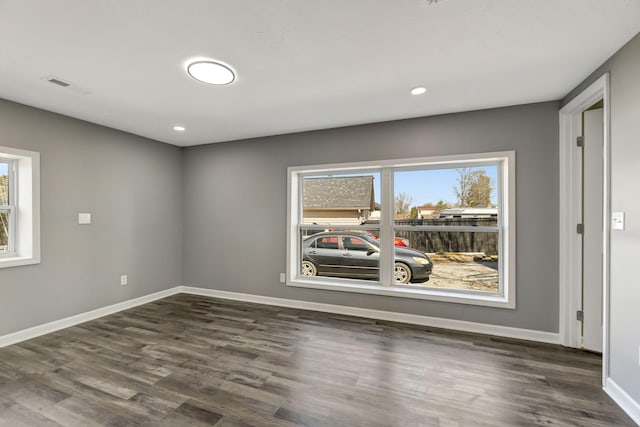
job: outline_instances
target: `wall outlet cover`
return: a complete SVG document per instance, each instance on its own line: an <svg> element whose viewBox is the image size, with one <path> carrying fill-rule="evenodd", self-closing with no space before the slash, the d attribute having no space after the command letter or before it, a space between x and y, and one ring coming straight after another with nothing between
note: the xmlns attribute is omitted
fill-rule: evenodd
<svg viewBox="0 0 640 427"><path fill-rule="evenodd" d="M625 226L625 213L623 212L612 212L611 219L611 226L612 230L624 230Z"/></svg>
<svg viewBox="0 0 640 427"><path fill-rule="evenodd" d="M78 216L78 224L81 225L87 225L91 224L91 213L79 213Z"/></svg>

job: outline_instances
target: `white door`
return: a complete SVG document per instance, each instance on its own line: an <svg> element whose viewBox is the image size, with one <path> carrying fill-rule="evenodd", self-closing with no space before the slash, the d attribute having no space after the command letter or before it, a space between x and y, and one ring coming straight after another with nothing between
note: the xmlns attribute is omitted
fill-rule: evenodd
<svg viewBox="0 0 640 427"><path fill-rule="evenodd" d="M583 222L584 226L583 239L583 324L583 349L602 353L603 337L603 321L602 317L603 303L602 253L603 247L603 109L584 111L583 118L584 139L583 156Z"/></svg>

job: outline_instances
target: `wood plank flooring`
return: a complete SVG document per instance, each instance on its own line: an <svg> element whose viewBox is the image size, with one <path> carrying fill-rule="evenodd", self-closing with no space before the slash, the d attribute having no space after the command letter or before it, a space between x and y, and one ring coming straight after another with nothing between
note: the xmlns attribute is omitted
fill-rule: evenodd
<svg viewBox="0 0 640 427"><path fill-rule="evenodd" d="M181 294L12 346L0 349L0 426L212 426L222 427L267 426L441 426L631 426L635 425L600 389L600 356L560 347L344 316L229 301Z"/></svg>

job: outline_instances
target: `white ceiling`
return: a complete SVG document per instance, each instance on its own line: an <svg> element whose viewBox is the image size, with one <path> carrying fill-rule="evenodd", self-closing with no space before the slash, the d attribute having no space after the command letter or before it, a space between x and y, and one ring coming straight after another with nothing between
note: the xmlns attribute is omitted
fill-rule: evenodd
<svg viewBox="0 0 640 427"><path fill-rule="evenodd" d="M448 0L429 5L427 0L125 0L0 0L0 97L181 146L185 146L300 131L560 99L640 30L640 0ZM237 80L229 86L210 86L195 81L185 73L185 62L195 58L212 58L228 63L237 70ZM48 83L46 76L55 76L73 84L67 89ZM425 86L429 93L418 97L408 94L414 86ZM188 128L180 134L172 129L177 123Z"/></svg>

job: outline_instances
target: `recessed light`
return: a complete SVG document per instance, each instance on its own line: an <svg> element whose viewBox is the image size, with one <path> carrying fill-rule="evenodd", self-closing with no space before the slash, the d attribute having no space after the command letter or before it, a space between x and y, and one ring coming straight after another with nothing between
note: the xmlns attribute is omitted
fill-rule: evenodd
<svg viewBox="0 0 640 427"><path fill-rule="evenodd" d="M195 79L204 83L218 85L224 85L229 84L235 80L235 73L230 67L221 63L213 61L197 61L189 64L187 68L188 74Z"/></svg>
<svg viewBox="0 0 640 427"><path fill-rule="evenodd" d="M410 93L413 95L421 95L427 92L425 87L416 87L412 89L411 89Z"/></svg>
<svg viewBox="0 0 640 427"><path fill-rule="evenodd" d="M177 125L173 127L174 130L178 132L183 132L187 129L183 126L181 126Z"/></svg>

